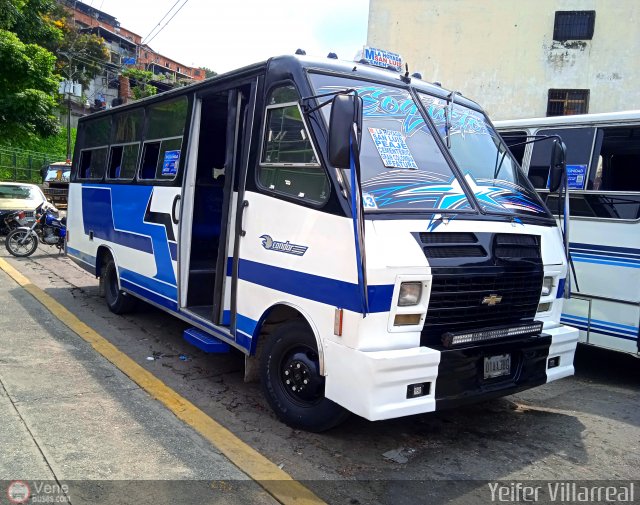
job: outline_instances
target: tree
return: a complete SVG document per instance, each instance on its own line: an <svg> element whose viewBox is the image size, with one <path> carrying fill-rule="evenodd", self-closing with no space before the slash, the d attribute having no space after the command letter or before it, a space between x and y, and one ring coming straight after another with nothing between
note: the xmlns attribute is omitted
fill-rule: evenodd
<svg viewBox="0 0 640 505"><path fill-rule="evenodd" d="M39 45L53 52L57 45L62 40L64 35L60 21L65 17L65 10L54 0L0 0L0 29L11 31L24 43L30 43Z"/></svg>
<svg viewBox="0 0 640 505"><path fill-rule="evenodd" d="M132 68L128 68L122 71L122 75L130 79L131 91L134 99L138 100L146 97L155 95L157 92L157 87L147 83L154 78L153 72Z"/></svg>
<svg viewBox="0 0 640 505"><path fill-rule="evenodd" d="M55 56L44 48L34 44L24 44L15 33L0 29L0 136L10 141L23 139L35 134L44 137L56 134L59 130L59 122L54 114L56 103L54 96L58 86L59 78L54 72Z"/></svg>
<svg viewBox="0 0 640 505"><path fill-rule="evenodd" d="M58 58L56 70L68 79L77 81L86 87L94 76L102 72L105 63L109 62L109 52L102 37L91 33L81 33L74 25L73 20L69 14L65 12L62 18L55 22L61 29L63 36L54 51Z"/></svg>
<svg viewBox="0 0 640 505"><path fill-rule="evenodd" d="M214 77L218 75L218 73L206 67L201 67L199 68L205 72L205 77L207 78Z"/></svg>
<svg viewBox="0 0 640 505"><path fill-rule="evenodd" d="M54 113L56 105L54 98L60 78L55 74L55 55L46 48L52 48L62 40L63 32L56 22L62 12L55 0L0 0L0 136L7 141L23 141L33 135L45 137L56 134L59 130L59 123Z"/></svg>

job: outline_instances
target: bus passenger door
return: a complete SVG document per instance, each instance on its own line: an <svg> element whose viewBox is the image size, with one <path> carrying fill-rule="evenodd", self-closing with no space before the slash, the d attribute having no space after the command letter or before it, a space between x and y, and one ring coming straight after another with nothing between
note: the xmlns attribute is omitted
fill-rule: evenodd
<svg viewBox="0 0 640 505"><path fill-rule="evenodd" d="M234 170L233 187L229 225L229 235L227 273L225 284L223 305L225 318L228 314L228 323L237 343L250 351L250 339L242 329L244 328L242 316L238 314L238 290L241 248L245 235L244 223L249 212L251 194L246 192L246 183L254 130L259 130L254 123L257 92L259 81L255 80L250 86L243 87L238 93L237 100L236 141L234 145Z"/></svg>
<svg viewBox="0 0 640 505"><path fill-rule="evenodd" d="M227 257L235 241L234 204L240 163L239 150L242 146L242 132L241 123L251 87L250 86L216 91L205 91L198 98L194 112L193 135L185 183L181 228L181 310L204 322L218 326L230 326L230 282L226 281L229 274Z"/></svg>

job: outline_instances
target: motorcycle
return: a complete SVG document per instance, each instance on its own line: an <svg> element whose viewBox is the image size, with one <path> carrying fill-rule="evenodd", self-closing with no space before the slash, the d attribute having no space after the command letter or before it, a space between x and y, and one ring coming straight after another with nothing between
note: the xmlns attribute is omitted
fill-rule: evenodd
<svg viewBox="0 0 640 505"><path fill-rule="evenodd" d="M41 204L36 208L35 215L35 220L31 226L21 226L10 231L5 240L6 249L13 255L19 257L27 257L34 253L37 248L39 241L46 245L56 246L61 253L64 249L66 233L66 218L58 219L51 208L44 207L45 204Z"/></svg>
<svg viewBox="0 0 640 505"><path fill-rule="evenodd" d="M0 230L0 234L6 235L13 230L21 226L26 226L28 221L27 216L25 211L9 211L1 216L2 218L2 227Z"/></svg>

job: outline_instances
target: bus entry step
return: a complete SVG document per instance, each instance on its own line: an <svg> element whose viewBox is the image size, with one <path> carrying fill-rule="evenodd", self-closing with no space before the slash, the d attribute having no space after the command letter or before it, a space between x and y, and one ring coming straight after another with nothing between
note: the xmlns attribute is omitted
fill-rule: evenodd
<svg viewBox="0 0 640 505"><path fill-rule="evenodd" d="M189 328L184 331L183 336L186 341L202 350L203 351L209 353L229 353L230 345L216 338L211 336L196 328Z"/></svg>

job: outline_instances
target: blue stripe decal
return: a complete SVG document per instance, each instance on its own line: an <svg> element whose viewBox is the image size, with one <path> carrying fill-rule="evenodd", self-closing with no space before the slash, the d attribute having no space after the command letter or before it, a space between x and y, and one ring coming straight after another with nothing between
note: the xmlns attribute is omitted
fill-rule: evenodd
<svg viewBox="0 0 640 505"><path fill-rule="evenodd" d="M610 336L627 340L636 341L638 338L638 328L633 326L625 325L598 320L591 319L591 325L589 326L588 318L566 314L562 314L561 318L561 322L575 327L585 331L591 331L595 333L604 334ZM618 328L621 327L632 328L630 330Z"/></svg>
<svg viewBox="0 0 640 505"><path fill-rule="evenodd" d="M618 261L630 263L640 263L640 259L637 259L630 257L602 254L598 254L591 252L572 251L572 255L577 256L588 258L597 258L602 259L607 258Z"/></svg>
<svg viewBox="0 0 640 505"><path fill-rule="evenodd" d="M640 262L637 264L630 264L626 262L607 260L603 260L586 257L581 256L571 252L571 258L576 262L599 264L618 266L633 268L640 268Z"/></svg>
<svg viewBox="0 0 640 505"><path fill-rule="evenodd" d="M624 330L619 330L615 328L603 325L600 325L596 323L591 323L591 330L603 330L608 331L612 333L615 333L621 336L636 337L638 332L632 332ZM573 322L575 323L588 326L589 325L583 322L575 321ZM570 318L566 318L566 320L570 320Z"/></svg>
<svg viewBox="0 0 640 505"><path fill-rule="evenodd" d="M601 252L606 253L615 253L625 255L634 256L640 259L640 249L620 247L608 246L604 246L592 244L574 243L570 243L570 248L578 250L591 251Z"/></svg>
<svg viewBox="0 0 640 505"><path fill-rule="evenodd" d="M168 243L169 247L170 254L172 261L177 261L177 244L178 243L169 241Z"/></svg>
<svg viewBox="0 0 640 505"><path fill-rule="evenodd" d="M296 296L355 312L362 313L362 299L358 284L337 280L273 266L248 260L239 260L239 278L246 281ZM394 285L368 285L369 313L386 312L390 310Z"/></svg>
<svg viewBox="0 0 640 505"><path fill-rule="evenodd" d="M80 260L85 263L87 263L95 269L96 262L96 258L79 250L73 248L67 247L67 254Z"/></svg>
<svg viewBox="0 0 640 505"><path fill-rule="evenodd" d="M629 329L634 331L638 331L640 329L637 327L632 325L628 325L624 324L611 322L603 320L593 319L592 317L591 321L606 325L619 327L625 329ZM589 321L588 317L579 316L571 314L567 314L563 313L561 317L568 317L585 321Z"/></svg>
<svg viewBox="0 0 640 505"><path fill-rule="evenodd" d="M614 333L604 330L596 329L592 327L591 332L595 333L602 334L613 337L633 341L637 341L637 337L631 337L618 334ZM563 317L560 322L567 324L584 331L589 331L588 326L567 320Z"/></svg>
<svg viewBox="0 0 640 505"><path fill-rule="evenodd" d="M125 279L121 279L121 286L129 291L139 295L144 298L159 305L168 309L175 312L177 311L177 303L167 299L148 289L138 285L130 282Z"/></svg>
<svg viewBox="0 0 640 505"><path fill-rule="evenodd" d="M251 338L254 334L256 328L258 324L258 322L241 314L237 314L236 326L237 330L242 332Z"/></svg>
<svg viewBox="0 0 640 505"><path fill-rule="evenodd" d="M251 347L252 341L252 339L239 332L238 332L236 336L236 343L237 343L241 346L248 351L252 351Z"/></svg>
<svg viewBox="0 0 640 505"><path fill-rule="evenodd" d="M147 208L153 192L153 186L119 185L83 186L82 191L83 211L84 231L86 235L93 231L94 237L153 255L156 266L156 279L175 285L176 280L173 268L172 256L165 226L144 221Z"/></svg>
<svg viewBox="0 0 640 505"><path fill-rule="evenodd" d="M153 278L147 277L132 271L122 268L121 267L119 273L121 281L125 280L131 283L136 284L147 290L153 292L154 294L169 298L173 303L177 302L177 287L159 281Z"/></svg>
<svg viewBox="0 0 640 505"><path fill-rule="evenodd" d="M567 278L561 278L558 284L558 288L556 296L557 299L563 298L564 294L566 279Z"/></svg>
<svg viewBox="0 0 640 505"><path fill-rule="evenodd" d="M153 253L152 241L150 237L124 230L116 226L114 209L117 205L117 201L112 203L112 196L116 196L118 192L113 195L110 188L87 187L83 185L82 194L83 209L91 209L83 212L84 232L87 236L91 231L95 237L148 253ZM148 194L139 196L144 200L145 209L152 190L151 186L145 188ZM142 209L141 219L144 215L144 209ZM126 223L123 219L118 225Z"/></svg>
<svg viewBox="0 0 640 505"><path fill-rule="evenodd" d="M632 248L609 246L604 246L592 244L576 243L570 243L570 251L572 259L577 262L617 266L631 268L640 268L640 249Z"/></svg>

